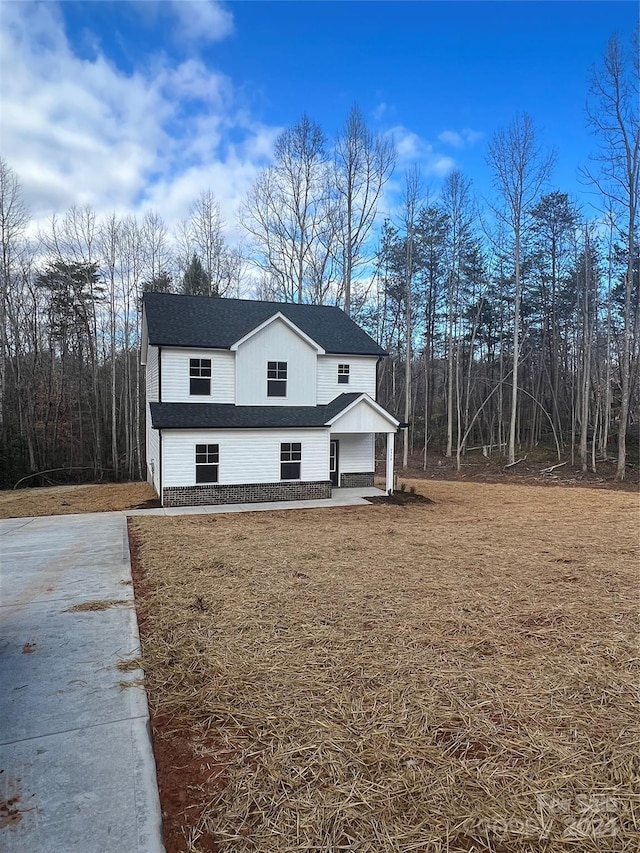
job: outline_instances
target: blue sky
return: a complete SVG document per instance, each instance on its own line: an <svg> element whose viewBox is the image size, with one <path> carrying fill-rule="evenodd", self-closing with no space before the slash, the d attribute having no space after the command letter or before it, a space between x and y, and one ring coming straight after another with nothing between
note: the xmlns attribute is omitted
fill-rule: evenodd
<svg viewBox="0 0 640 853"><path fill-rule="evenodd" d="M171 224L186 215L190 203L203 188L211 188L218 197L232 236L237 206L261 167L269 162L276 134L306 111L332 137L355 101L375 131L393 136L400 148L396 184L401 184L402 170L416 160L433 193L454 164L471 177L479 194L491 192L485 150L491 135L520 111L530 112L546 144L559 153L553 186L588 200L575 175L595 146L584 121L589 67L600 60L609 36L615 30L626 39L638 20L636 2L240 2L137 0L133 2L4 2L0 11L1 153L22 181L27 199L38 222L74 204L91 203L98 212L139 213L152 206ZM393 190L385 201L392 208Z"/></svg>

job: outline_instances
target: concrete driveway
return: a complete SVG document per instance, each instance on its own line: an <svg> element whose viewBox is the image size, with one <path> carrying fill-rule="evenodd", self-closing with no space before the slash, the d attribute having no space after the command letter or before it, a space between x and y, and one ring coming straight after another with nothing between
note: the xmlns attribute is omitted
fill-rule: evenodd
<svg viewBox="0 0 640 853"><path fill-rule="evenodd" d="M134 607L125 517L120 513L0 520L0 848L7 853L42 851L48 853L160 853L162 849L160 812L145 690L141 670L123 671L117 664L139 657L139 641Z"/></svg>

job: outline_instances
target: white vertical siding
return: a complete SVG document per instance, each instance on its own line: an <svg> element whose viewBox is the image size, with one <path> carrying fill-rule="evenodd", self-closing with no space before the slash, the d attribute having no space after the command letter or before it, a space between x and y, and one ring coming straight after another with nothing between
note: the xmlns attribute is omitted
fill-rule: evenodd
<svg viewBox="0 0 640 853"><path fill-rule="evenodd" d="M320 355L317 358L317 404L322 405L328 403L342 393L357 392L365 392L375 400L376 394L376 357ZM338 384L337 373L338 364L349 364L350 368L349 384Z"/></svg>
<svg viewBox="0 0 640 853"><path fill-rule="evenodd" d="M275 320L239 346L236 355L237 405L255 405L312 406L316 405L316 369L317 351L280 320ZM267 397L267 365L268 361L288 362L287 396L283 398Z"/></svg>
<svg viewBox="0 0 640 853"><path fill-rule="evenodd" d="M280 482L280 442L302 442L301 481L329 480L329 431L325 429L290 430L164 430L162 437L163 461L163 487L195 485L195 444L219 444L219 483L224 485L254 483Z"/></svg>
<svg viewBox="0 0 640 853"><path fill-rule="evenodd" d="M154 402L159 400L158 391L158 347L150 345L147 352L146 375L146 400L149 402Z"/></svg>
<svg viewBox="0 0 640 853"><path fill-rule="evenodd" d="M374 434L351 434L331 433L331 439L339 440L339 473L358 473L373 472L375 468L374 445Z"/></svg>
<svg viewBox="0 0 640 853"><path fill-rule="evenodd" d="M235 353L223 350L175 348L175 349L163 347L161 376L162 388L162 402L171 402L234 403L235 397ZM190 358L209 358L212 362L211 394L190 396L189 391L189 362Z"/></svg>

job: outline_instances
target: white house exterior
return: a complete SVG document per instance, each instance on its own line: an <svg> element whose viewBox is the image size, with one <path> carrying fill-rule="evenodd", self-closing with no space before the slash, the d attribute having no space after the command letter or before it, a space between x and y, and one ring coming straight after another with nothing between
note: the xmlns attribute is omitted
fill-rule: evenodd
<svg viewBox="0 0 640 853"><path fill-rule="evenodd" d="M148 293L144 294L142 360L146 367L146 442L148 478L165 506L215 504L331 497L332 487L373 486L375 433L387 434L387 491L393 490L393 441L399 422L375 401L377 363L386 353L356 324L336 307Z"/></svg>

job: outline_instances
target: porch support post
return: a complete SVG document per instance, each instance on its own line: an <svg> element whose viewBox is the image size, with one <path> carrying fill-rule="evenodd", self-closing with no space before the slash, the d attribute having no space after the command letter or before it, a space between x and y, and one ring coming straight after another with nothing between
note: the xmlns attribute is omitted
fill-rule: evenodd
<svg viewBox="0 0 640 853"><path fill-rule="evenodd" d="M386 492L389 494L393 492L394 480L394 447L395 433L389 432L387 435L386 469Z"/></svg>

